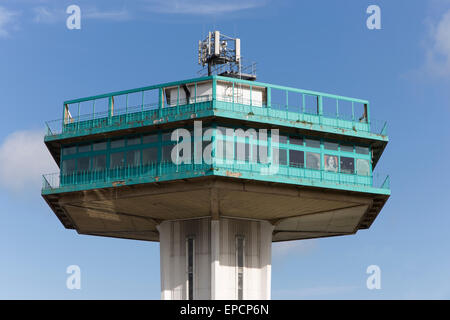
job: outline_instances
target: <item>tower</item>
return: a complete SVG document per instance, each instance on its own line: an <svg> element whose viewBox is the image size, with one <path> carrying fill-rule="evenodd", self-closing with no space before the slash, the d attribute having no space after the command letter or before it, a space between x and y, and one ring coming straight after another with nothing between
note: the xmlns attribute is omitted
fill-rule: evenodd
<svg viewBox="0 0 450 320"><path fill-rule="evenodd" d="M216 31L199 43L199 64L210 66L206 76L67 101L63 102L63 119L48 123L45 143L61 171L43 176L42 196L64 226L81 234L160 242L161 262L161 299L270 299L272 242L349 235L370 227L390 195L389 177L377 182L373 172L388 142L386 122L375 122L371 117L369 101L259 82L253 73L243 74L240 53L240 41L222 35ZM227 41L235 41L231 50ZM228 67L225 71L217 65Z"/></svg>

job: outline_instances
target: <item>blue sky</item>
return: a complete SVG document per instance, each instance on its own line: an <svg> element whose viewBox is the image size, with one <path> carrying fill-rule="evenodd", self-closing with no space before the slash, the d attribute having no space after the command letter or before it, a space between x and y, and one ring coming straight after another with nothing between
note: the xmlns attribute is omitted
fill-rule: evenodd
<svg viewBox="0 0 450 320"><path fill-rule="evenodd" d="M280 299L450 299L450 213L448 207L450 192L449 148L450 128L450 0L411 1L405 0L227 1L207 0L179 1L122 1L0 0L0 188L0 298L75 299L160 299L159 244L85 236L64 228L40 196L40 175L56 170L42 142L45 121L60 118L62 102L68 99L194 77L199 69L197 62L197 43L207 32L216 29L242 39L242 54L249 60L258 62L258 81L267 82L370 100L372 118L388 121L390 142L377 167L379 174L391 174L392 196L371 228L355 235L274 245L272 283L272 298ZM65 9L72 4L78 4L83 12L81 30L67 30ZM66 285L66 267L73 264L81 266L82 290L67 290ZM382 30L368 30L366 8L373 3L381 8ZM374 264L381 268L381 290L366 289L367 267Z"/></svg>

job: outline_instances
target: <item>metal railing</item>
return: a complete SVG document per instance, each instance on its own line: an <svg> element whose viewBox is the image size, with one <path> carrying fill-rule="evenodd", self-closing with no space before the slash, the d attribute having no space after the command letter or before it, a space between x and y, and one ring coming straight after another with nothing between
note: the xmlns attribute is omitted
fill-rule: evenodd
<svg viewBox="0 0 450 320"><path fill-rule="evenodd" d="M269 168L268 164L250 163L243 163L233 162L220 163L216 162L212 164L203 163L199 164L183 164L177 165L171 162L160 162L147 165L119 167L112 169L107 169L77 172L66 174L56 173L44 175L42 188L43 192L54 191L69 191L77 186L85 186L102 187L102 184L115 183L136 183L149 182L153 178L158 177L158 179L164 178L168 180L183 179L188 177L189 173L197 173L204 171L201 175L205 175L207 171L218 171L222 170L223 175L245 174L250 178L257 180L263 179L278 182L285 182L289 183L289 178L294 183L300 184L305 182L313 185L317 183L325 183L331 186L351 186L361 188L368 187L389 190L389 176L386 177L380 185L372 175L360 175L353 173L336 172L324 170L319 170L301 167L279 166L277 170L270 175L261 173Z"/></svg>

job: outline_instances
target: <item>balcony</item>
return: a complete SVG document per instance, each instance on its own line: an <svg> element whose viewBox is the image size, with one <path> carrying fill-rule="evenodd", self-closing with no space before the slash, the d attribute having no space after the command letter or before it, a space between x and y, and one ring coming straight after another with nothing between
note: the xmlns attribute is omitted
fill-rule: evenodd
<svg viewBox="0 0 450 320"><path fill-rule="evenodd" d="M47 122L47 132L45 140L50 141L80 136L191 119L216 116L283 126L295 127L300 129L321 131L387 141L387 122L374 120L369 115L369 101L362 100L309 91L216 76L212 76L113 93L92 97L68 101L64 102L64 119ZM82 114L80 110L80 104L89 105L92 112ZM139 97L140 103L131 105L128 98L133 95ZM274 94L277 89L282 95L283 103L276 102ZM361 117L355 113L356 105L362 106L363 110ZM103 111L95 112L100 101L103 101ZM146 102L149 96L157 97L156 101ZM72 116L73 108L77 109L77 116ZM297 95L294 100L288 97L293 94ZM342 112L346 105L348 113ZM327 113L326 106L330 108Z"/></svg>
<svg viewBox="0 0 450 320"><path fill-rule="evenodd" d="M199 164L185 164L177 165L171 162L163 162L142 166L132 166L94 171L79 172L65 175L58 173L48 174L43 176L42 194L50 194L120 186L200 177L207 176L216 176L291 184L332 189L388 195L390 194L390 183L389 175L380 180L378 175L372 176L365 176L340 172L334 172L286 166L279 166L275 172L268 173L268 165L253 163L240 163L232 161L227 163Z"/></svg>

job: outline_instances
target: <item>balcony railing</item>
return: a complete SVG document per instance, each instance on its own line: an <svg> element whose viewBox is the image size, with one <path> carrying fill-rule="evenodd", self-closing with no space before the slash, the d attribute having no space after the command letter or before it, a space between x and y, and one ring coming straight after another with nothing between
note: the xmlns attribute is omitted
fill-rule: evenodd
<svg viewBox="0 0 450 320"><path fill-rule="evenodd" d="M118 129L123 126L132 125L140 126L145 121L152 121L164 118L188 117L193 114L203 111L213 111L213 109L234 114L247 119L251 117L265 117L269 119L299 123L310 127L317 126L328 128L349 130L383 135L387 135L387 122L372 119L368 122L364 120L356 121L342 115L322 115L304 112L288 106L275 105L269 106L260 101L252 101L240 98L233 101L229 96L216 96L217 102L213 105L213 95L207 95L188 99L179 99L176 104L170 105L160 109L157 103L138 105L114 110L114 115L108 117L108 112L102 112L82 115L64 120L56 120L47 122L47 136L57 136L63 134L75 135L88 134L94 129L105 128Z"/></svg>
<svg viewBox="0 0 450 320"><path fill-rule="evenodd" d="M234 163L194 164L185 164L177 165L171 162L162 162L148 165L121 167L94 171L87 171L68 174L55 173L43 175L42 193L67 192L82 189L100 188L123 184L132 184L181 179L212 174L250 179L288 183L301 184L314 186L320 184L325 187L338 187L342 189L350 189L358 191L367 191L368 189L390 190L388 175L380 184L373 176L366 176L354 174L285 166L281 166L270 174L262 173L269 168L267 164L232 162Z"/></svg>

